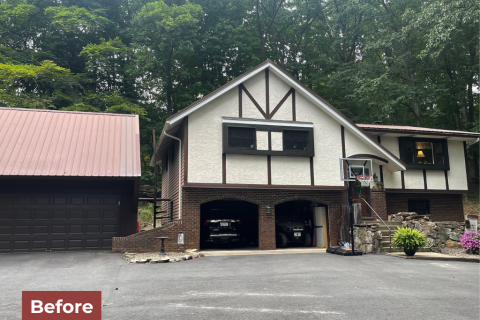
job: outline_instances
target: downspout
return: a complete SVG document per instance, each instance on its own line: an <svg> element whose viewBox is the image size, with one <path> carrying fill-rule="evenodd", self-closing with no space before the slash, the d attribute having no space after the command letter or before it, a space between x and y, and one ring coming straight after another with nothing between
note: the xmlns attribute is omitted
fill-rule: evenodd
<svg viewBox="0 0 480 320"><path fill-rule="evenodd" d="M473 145L479 142L480 138L476 138L478 139L476 141L471 143L468 145L467 144L467 149Z"/></svg>
<svg viewBox="0 0 480 320"><path fill-rule="evenodd" d="M179 187L178 185L179 202L178 206L179 210L178 215L179 213L179 220L181 220L181 197L182 199L181 192L182 190L181 185L182 181L181 180L182 171L181 170L181 166L182 146L182 140L174 136L167 134L165 130L163 132L165 136L169 137L178 141L179 143L179 169L178 167L179 175Z"/></svg>

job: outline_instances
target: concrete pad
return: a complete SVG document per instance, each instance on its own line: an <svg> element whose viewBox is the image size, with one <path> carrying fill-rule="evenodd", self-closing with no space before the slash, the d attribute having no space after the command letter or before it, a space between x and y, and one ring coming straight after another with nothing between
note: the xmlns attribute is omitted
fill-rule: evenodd
<svg viewBox="0 0 480 320"><path fill-rule="evenodd" d="M418 252L412 257L407 256L404 252L393 252L391 253L386 253L386 255L388 255L400 258L409 259L426 260L449 261L455 261L468 262L479 263L480 261L478 258L468 258L452 256L439 253L429 252Z"/></svg>
<svg viewBox="0 0 480 320"><path fill-rule="evenodd" d="M243 249L217 250L211 250L199 251L205 256L230 256L253 255L261 255L284 254L290 254L313 253L326 253L326 249L322 248L315 248L293 248L270 250L263 250L253 249L247 250Z"/></svg>

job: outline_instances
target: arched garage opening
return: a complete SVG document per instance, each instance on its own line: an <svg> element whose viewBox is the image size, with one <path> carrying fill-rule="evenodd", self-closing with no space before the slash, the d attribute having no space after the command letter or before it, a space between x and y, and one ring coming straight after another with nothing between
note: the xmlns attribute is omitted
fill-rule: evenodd
<svg viewBox="0 0 480 320"><path fill-rule="evenodd" d="M258 225L259 221L258 214L259 209L258 205L245 201L233 199L224 199L207 202L201 205L200 244L201 249L242 248L258 248L258 236L259 232Z"/></svg>
<svg viewBox="0 0 480 320"><path fill-rule="evenodd" d="M326 247L328 244L327 237L328 233L327 228L327 207L317 202L305 200L294 200L275 205L275 226L276 244L277 248L294 247Z"/></svg>

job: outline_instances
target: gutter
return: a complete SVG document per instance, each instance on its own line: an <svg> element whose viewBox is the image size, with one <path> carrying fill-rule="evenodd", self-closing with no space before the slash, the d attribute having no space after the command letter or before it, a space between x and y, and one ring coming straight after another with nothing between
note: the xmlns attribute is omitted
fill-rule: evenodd
<svg viewBox="0 0 480 320"><path fill-rule="evenodd" d="M179 184L178 188L179 202L178 206L179 210L179 220L181 220L181 201L182 195L181 193L182 189L181 182L182 184L181 177L182 173L181 168L182 158L181 160L182 152L182 140L174 136L167 134L165 130L164 129L163 134L166 136L176 140L179 142L179 162L178 160L179 166L178 170L179 176Z"/></svg>
<svg viewBox="0 0 480 320"><path fill-rule="evenodd" d="M467 149L471 147L473 145L479 142L480 141L480 137L479 139L478 137L476 141L471 143L468 145L467 144Z"/></svg>

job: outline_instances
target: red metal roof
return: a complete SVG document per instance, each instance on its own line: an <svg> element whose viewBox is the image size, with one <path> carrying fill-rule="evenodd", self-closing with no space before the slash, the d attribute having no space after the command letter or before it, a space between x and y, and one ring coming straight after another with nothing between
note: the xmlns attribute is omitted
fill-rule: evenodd
<svg viewBox="0 0 480 320"><path fill-rule="evenodd" d="M357 126L365 130L372 131L383 131L400 132L411 133L424 134L428 135L429 134L461 136L480 137L480 133L472 132L459 131L440 129L420 127L404 126L391 125L371 124L357 124Z"/></svg>
<svg viewBox="0 0 480 320"><path fill-rule="evenodd" d="M139 129L139 120L137 115L59 111L35 109L0 108L0 175L7 176L87 176L110 177L141 177Z"/></svg>

